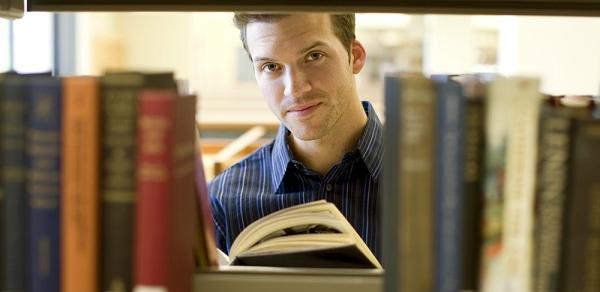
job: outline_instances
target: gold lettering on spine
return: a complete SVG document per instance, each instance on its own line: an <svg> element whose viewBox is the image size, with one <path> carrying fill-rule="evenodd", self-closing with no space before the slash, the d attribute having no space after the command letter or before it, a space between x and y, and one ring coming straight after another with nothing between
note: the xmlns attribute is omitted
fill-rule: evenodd
<svg viewBox="0 0 600 292"><path fill-rule="evenodd" d="M467 108L467 112L465 136L465 153L466 157L465 162L465 181L470 182L477 180L480 175L479 157L481 151L479 146L481 142L482 136L480 129L482 122L481 123L482 115L480 105L473 105Z"/></svg>
<svg viewBox="0 0 600 292"><path fill-rule="evenodd" d="M140 120L140 128L142 139L142 145L140 145L142 155L147 156L166 154L167 149L166 138L167 131L170 125L170 121L165 118L159 117L143 116ZM138 174L141 180L148 181L166 181L168 177L167 169L159 163L153 163L142 161Z"/></svg>
<svg viewBox="0 0 600 292"><path fill-rule="evenodd" d="M105 155L103 163L104 174L103 181L103 193L102 197L105 202L120 203L131 203L135 201L135 154L134 150L135 146L136 120L136 100L135 91L131 88L123 88L115 87L107 90L104 102L106 115L104 122L104 136L102 141Z"/></svg>
<svg viewBox="0 0 600 292"><path fill-rule="evenodd" d="M164 143L166 131L170 124L169 120L164 118L154 117L146 117L148 116L140 118L140 125L144 142L141 146L142 152L149 155L164 153L166 145L162 143Z"/></svg>
<svg viewBox="0 0 600 292"><path fill-rule="evenodd" d="M168 178L166 168L159 164L146 163L142 163L138 174L141 180L148 181L166 181Z"/></svg>

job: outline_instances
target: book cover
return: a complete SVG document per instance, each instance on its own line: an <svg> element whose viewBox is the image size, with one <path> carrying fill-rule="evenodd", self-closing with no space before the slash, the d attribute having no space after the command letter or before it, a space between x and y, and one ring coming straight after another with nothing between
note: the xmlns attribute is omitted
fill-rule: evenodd
<svg viewBox="0 0 600 292"><path fill-rule="evenodd" d="M2 155L0 154L0 238L7 238L4 231L5 227L5 208L4 188L2 180L3 178L2 172L3 173ZM4 240L0 240L0 289L4 289L4 259L5 245ZM7 73L2 73L0 76L0 113L3 113L3 104L5 80ZM0 152L2 154L3 136L2 132L3 126L2 121L0 119Z"/></svg>
<svg viewBox="0 0 600 292"><path fill-rule="evenodd" d="M59 252L60 248L59 235L60 218L59 207L60 179L61 111L62 104L61 79L49 76L33 77L28 80L28 88L27 92L28 106L26 110L26 153L28 158L26 182L26 186L28 197L28 256L28 291L35 292L39 291L56 292L60 291L59 282Z"/></svg>
<svg viewBox="0 0 600 292"><path fill-rule="evenodd" d="M101 121L102 125L101 148L102 158L101 195L101 290L115 292L132 291L132 255L134 227L135 181L135 145L137 93L143 84L143 76L137 73L125 74L109 74L101 77Z"/></svg>
<svg viewBox="0 0 600 292"><path fill-rule="evenodd" d="M5 203L3 179L3 165L2 161L3 157L2 152L3 146L3 127L3 123L0 118L0 238L6 238L5 231ZM5 273L4 268L5 260L4 262L5 245L4 240L0 240L0 289L4 289L4 279ZM0 76L0 113L3 113L3 105L5 80L7 73L2 73Z"/></svg>
<svg viewBox="0 0 600 292"><path fill-rule="evenodd" d="M98 279L99 273L99 212L100 200L99 196L100 188L99 178L100 164L99 160L100 142L100 109L99 80L94 77L68 77L63 79L63 101L62 168L61 227L62 231L61 240L61 290L67 292L78 292L82 291L95 292L99 287Z"/></svg>
<svg viewBox="0 0 600 292"><path fill-rule="evenodd" d="M398 249L394 252L399 263L392 263L392 272L389 277L386 271L386 282L390 280L389 286L402 291L432 291L434 282L433 257L434 248L433 233L434 159L435 91L432 81L419 75L403 74L391 74L386 77L386 99L398 99L396 108L386 109L386 127L390 127L386 132L386 137L397 137L397 141L392 142L397 148L398 155L392 163L396 164L394 173L398 174L399 178L383 178L388 181L385 197L394 196L395 205L390 205L390 199L384 203L384 217L391 212L399 212L393 223L387 216L387 230L398 230L399 234L392 234L392 242L397 241L395 246L387 245L387 254L383 258L388 257L391 249ZM387 126L390 116L396 124ZM398 131L390 134L390 128ZM394 183L389 183L389 180L398 180ZM385 160L391 160L388 156Z"/></svg>
<svg viewBox="0 0 600 292"><path fill-rule="evenodd" d="M508 80L514 89L514 99L511 105L512 114L510 118L507 151L503 225L504 269L506 277L503 281L504 285L516 291L526 291L531 290L531 286L533 227L534 212L533 211L538 143L538 130L540 110L543 98L539 90L539 80L532 78L525 78L513 77Z"/></svg>
<svg viewBox="0 0 600 292"><path fill-rule="evenodd" d="M395 177L390 177L386 174L399 174L400 170L400 157L399 153L400 145L400 113L402 110L400 101L401 83L400 78L394 74L385 74L384 79L385 119L383 141L386 149L395 149L391 151L384 151L383 155L382 190L383 194L382 198L382 230L386 230L382 236L382 260L386 270L384 277L384 291L399 291L400 287L400 270L401 266L400 255L400 215L398 211L400 210L400 200L399 196L400 188L400 180Z"/></svg>
<svg viewBox="0 0 600 292"><path fill-rule="evenodd" d="M600 119L589 117L579 118L574 122L571 138L573 142L571 150L571 160L569 166L569 172L568 193L566 201L565 228L562 242L564 246L562 267L564 268L563 276L562 291L572 291L595 292L599 291L600 283L600 184L597 171L600 166L600 157L597 152L600 147Z"/></svg>
<svg viewBox="0 0 600 292"><path fill-rule="evenodd" d="M135 268L135 290L142 291L149 289L163 289L176 292L191 292L191 280L194 268L194 238L197 226L197 221L194 177L195 165L195 117L196 101L194 96L178 97L174 90L144 90L139 94L137 144L137 186Z"/></svg>
<svg viewBox="0 0 600 292"><path fill-rule="evenodd" d="M466 104L461 85L449 78L441 79L439 75L435 81L437 95L436 99L435 152L435 184L434 207L435 274L434 291L445 292L459 291L461 287L461 281L463 270L462 259L464 199L463 193L464 187L463 183L464 179L464 115Z"/></svg>
<svg viewBox="0 0 600 292"><path fill-rule="evenodd" d="M466 80L462 82L467 101L464 118L465 127L464 132L464 172L463 179L464 187L462 251L462 280L461 289L479 291L479 279L482 233L481 225L482 219L483 195L483 165L484 161L483 156L484 152L485 104L485 98L486 84L477 77L470 80Z"/></svg>
<svg viewBox="0 0 600 292"><path fill-rule="evenodd" d="M536 188L536 195L534 209L535 213L534 222L533 266L532 285L533 291L542 291L555 292L562 291L559 286L559 282L561 270L561 256L563 232L563 225L565 209L565 200L567 196L567 184L569 168L571 141L570 135L572 123L568 116L562 114L550 104L546 104L541 108L539 137L538 144L539 149Z"/></svg>
<svg viewBox="0 0 600 292"><path fill-rule="evenodd" d="M528 291L531 287L532 229L533 203L535 184L535 172L537 152L537 131L539 112L542 96L538 91L539 83L536 79L516 77L512 78L498 78L491 83L487 111L486 140L486 157L484 227L484 240L482 250L482 291L503 291L507 289L518 291Z"/></svg>
<svg viewBox="0 0 600 292"><path fill-rule="evenodd" d="M0 118L2 148L0 152L2 159L2 178L4 193L5 236L2 241L4 242L4 260L3 264L5 274L3 291L26 291L27 251L27 199L25 186L26 168L27 161L25 149L25 134L27 99L26 93L27 77L22 75L11 74L4 77L3 95Z"/></svg>
<svg viewBox="0 0 600 292"><path fill-rule="evenodd" d="M504 280L503 268L504 268L502 255L503 249L503 216L507 145L512 106L515 94L513 89L505 78L497 78L488 88L485 112L486 117L485 126L485 141L486 145L484 157L484 194L483 229L483 238L481 250L481 260L480 287L482 291L503 291L502 281Z"/></svg>

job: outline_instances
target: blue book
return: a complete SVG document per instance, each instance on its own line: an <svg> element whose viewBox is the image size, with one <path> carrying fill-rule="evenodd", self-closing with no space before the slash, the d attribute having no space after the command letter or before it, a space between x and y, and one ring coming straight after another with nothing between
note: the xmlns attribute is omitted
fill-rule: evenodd
<svg viewBox="0 0 600 292"><path fill-rule="evenodd" d="M4 228L5 236L2 240L4 241L3 259L4 281L2 291L26 291L26 285L26 220L26 207L25 174L26 161L25 152L25 118L26 100L25 96L26 82L26 77L12 74L4 77L3 96L1 100L0 127L0 134L2 142L0 150L0 156L2 160L2 167L1 178L3 183L4 197Z"/></svg>
<svg viewBox="0 0 600 292"><path fill-rule="evenodd" d="M463 212L464 194L464 139L466 98L464 98L461 85L457 82L448 77L440 76L433 76L436 85L437 95L436 105L435 156L435 189L434 210L435 274L434 292L455 292L461 290L462 266Z"/></svg>
<svg viewBox="0 0 600 292"><path fill-rule="evenodd" d="M60 175L61 97L61 79L48 76L37 76L29 79L27 94L28 105L26 112L27 119L26 154L28 158L27 177L26 183L28 198L29 235L28 242L28 292L59 292L59 252L60 246L59 237L60 215L59 211Z"/></svg>

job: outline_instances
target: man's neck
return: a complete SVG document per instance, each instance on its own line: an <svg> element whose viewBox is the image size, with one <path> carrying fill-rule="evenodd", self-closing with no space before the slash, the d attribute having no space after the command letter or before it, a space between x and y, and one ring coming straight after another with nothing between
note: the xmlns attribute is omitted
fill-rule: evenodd
<svg viewBox="0 0 600 292"><path fill-rule="evenodd" d="M367 123L367 116L361 104L359 102L357 106L352 106L343 116L344 118L339 120L332 131L326 136L316 140L306 141L298 139L291 134L288 137L288 142L293 153L296 159L302 162L306 167L323 175L327 174L332 167L340 162L345 154L356 149L358 141L362 134Z"/></svg>

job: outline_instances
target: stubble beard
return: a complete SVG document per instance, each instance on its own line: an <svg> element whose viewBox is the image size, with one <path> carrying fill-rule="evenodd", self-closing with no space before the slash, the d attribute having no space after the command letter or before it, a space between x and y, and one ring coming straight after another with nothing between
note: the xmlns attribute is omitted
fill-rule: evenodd
<svg viewBox="0 0 600 292"><path fill-rule="evenodd" d="M318 100L323 102L319 106L320 108L308 120L299 120L287 121L281 118L280 119L295 138L304 141L312 141L322 139L329 135L334 131L342 116L344 110L348 105L340 102L345 98L338 95L346 93L338 91L334 97L326 94L320 94L310 98L305 99L308 100Z"/></svg>

